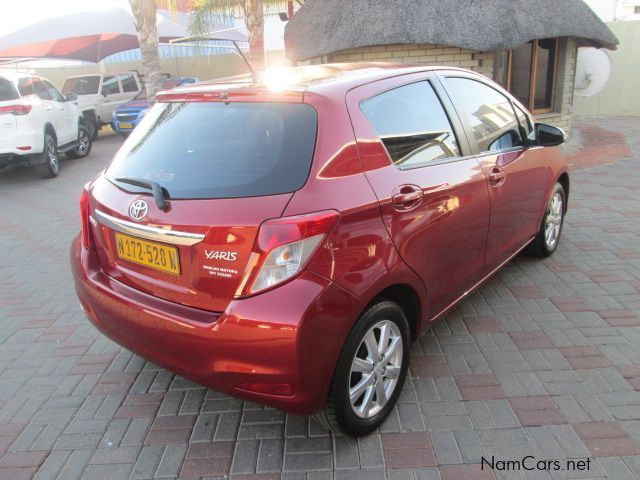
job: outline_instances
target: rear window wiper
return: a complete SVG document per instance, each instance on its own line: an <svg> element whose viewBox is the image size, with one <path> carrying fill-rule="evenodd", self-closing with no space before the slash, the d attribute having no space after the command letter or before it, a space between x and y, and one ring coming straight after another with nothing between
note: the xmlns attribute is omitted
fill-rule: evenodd
<svg viewBox="0 0 640 480"><path fill-rule="evenodd" d="M136 179L123 177L124 178L116 178L114 181L131 185L151 191L156 204L159 209L165 212L169 206L166 198L170 198L169 192L158 183L154 181Z"/></svg>

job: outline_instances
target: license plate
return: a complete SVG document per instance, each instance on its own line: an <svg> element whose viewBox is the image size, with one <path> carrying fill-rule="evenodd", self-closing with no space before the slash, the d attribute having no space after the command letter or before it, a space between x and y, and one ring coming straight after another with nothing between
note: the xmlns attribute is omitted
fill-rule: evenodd
<svg viewBox="0 0 640 480"><path fill-rule="evenodd" d="M133 128L133 124L131 123L120 123L119 126L119 128L124 129L131 129Z"/></svg>
<svg viewBox="0 0 640 480"><path fill-rule="evenodd" d="M155 242L151 242L122 234L116 232L115 237L118 257L122 259L142 265L168 273L178 275L181 273L178 249L176 247L168 246Z"/></svg>

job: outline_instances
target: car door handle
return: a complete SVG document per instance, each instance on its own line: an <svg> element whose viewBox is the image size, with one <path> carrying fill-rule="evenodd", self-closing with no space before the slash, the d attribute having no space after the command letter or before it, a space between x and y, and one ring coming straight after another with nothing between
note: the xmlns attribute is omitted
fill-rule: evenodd
<svg viewBox="0 0 640 480"><path fill-rule="evenodd" d="M48 111L46 112L52 111L53 108L51 107L47 107L46 106L45 111Z"/></svg>
<svg viewBox="0 0 640 480"><path fill-rule="evenodd" d="M424 193L421 187L413 185L405 185L397 188L392 196L392 202L396 210L406 211L417 207L420 203L424 196Z"/></svg>
<svg viewBox="0 0 640 480"><path fill-rule="evenodd" d="M502 169L498 167L493 167L489 174L489 180L491 184L495 186L499 186L503 184L506 178L506 172Z"/></svg>

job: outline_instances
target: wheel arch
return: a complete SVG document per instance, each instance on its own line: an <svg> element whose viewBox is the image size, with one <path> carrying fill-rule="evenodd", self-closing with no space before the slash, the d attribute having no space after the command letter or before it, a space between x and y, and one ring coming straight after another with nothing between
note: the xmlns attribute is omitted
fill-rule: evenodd
<svg viewBox="0 0 640 480"><path fill-rule="evenodd" d="M570 181L569 176L567 172L565 172L561 174L557 180L557 182L561 184L564 190L565 194L565 214L566 212L568 207L568 203L570 194Z"/></svg>
<svg viewBox="0 0 640 480"><path fill-rule="evenodd" d="M53 137L56 141L57 142L58 141L56 131L55 133L55 129L51 123L47 122L44 127L44 131L45 135L47 133L53 136Z"/></svg>
<svg viewBox="0 0 640 480"><path fill-rule="evenodd" d="M406 283L395 283L378 292L365 307L360 314L364 313L371 305L380 301L387 300L397 303L402 309L407 317L409 324L412 341L415 341L419 336L422 319L423 306L420 296L414 287Z"/></svg>
<svg viewBox="0 0 640 480"><path fill-rule="evenodd" d="M82 117L86 119L92 120L95 122L97 122L97 115L95 110L91 109L92 110L86 110L82 112Z"/></svg>

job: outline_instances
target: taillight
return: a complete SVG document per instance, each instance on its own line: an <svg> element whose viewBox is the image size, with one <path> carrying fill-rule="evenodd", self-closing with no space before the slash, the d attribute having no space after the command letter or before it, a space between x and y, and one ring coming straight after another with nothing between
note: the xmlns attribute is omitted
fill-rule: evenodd
<svg viewBox="0 0 640 480"><path fill-rule="evenodd" d="M90 219L90 214L89 197L88 192L85 188L81 195L79 202L80 206L81 226L81 236L82 244L85 249L89 249L91 246Z"/></svg>
<svg viewBox="0 0 640 480"><path fill-rule="evenodd" d="M32 105L24 103L18 103L16 104L8 105L4 106L0 106L0 113L8 113L19 116L21 115L25 115L29 114L32 109Z"/></svg>
<svg viewBox="0 0 640 480"><path fill-rule="evenodd" d="M337 211L326 211L313 214L270 220L261 225L250 260L238 293L240 295L250 295L273 287L290 279L303 270L311 258L323 243L338 221L339 215Z"/></svg>

